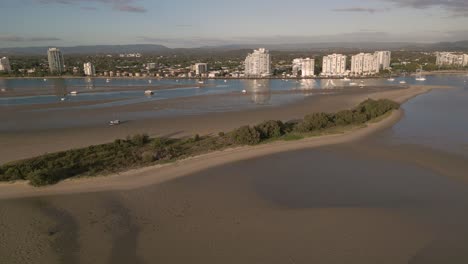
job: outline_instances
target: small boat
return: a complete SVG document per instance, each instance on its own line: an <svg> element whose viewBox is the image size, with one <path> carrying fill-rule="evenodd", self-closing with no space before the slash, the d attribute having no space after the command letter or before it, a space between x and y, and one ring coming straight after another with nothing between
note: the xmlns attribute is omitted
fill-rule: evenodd
<svg viewBox="0 0 468 264"><path fill-rule="evenodd" d="M64 101L67 99L64 97L63 97L59 100Z"/></svg>
<svg viewBox="0 0 468 264"><path fill-rule="evenodd" d="M152 80L148 80L148 83L151 84L152 82Z"/></svg>
<svg viewBox="0 0 468 264"><path fill-rule="evenodd" d="M351 86L356 86L358 84L354 82L352 82L348 84Z"/></svg>
<svg viewBox="0 0 468 264"><path fill-rule="evenodd" d="M78 92L77 91L74 91L70 92L70 95L74 95L74 96L78 94Z"/></svg>
<svg viewBox="0 0 468 264"><path fill-rule="evenodd" d="M48 80L45 78L42 80L45 82Z"/></svg>
<svg viewBox="0 0 468 264"><path fill-rule="evenodd" d="M242 90L242 93L245 94L248 92L246 90Z"/></svg>
<svg viewBox="0 0 468 264"><path fill-rule="evenodd" d="M106 83L109 83L110 81L110 79L106 79Z"/></svg>
<svg viewBox="0 0 468 264"><path fill-rule="evenodd" d="M224 83L227 83L227 80L224 80Z"/></svg>
<svg viewBox="0 0 468 264"><path fill-rule="evenodd" d="M147 90L143 93L146 95L152 95L155 93L151 90Z"/></svg>
<svg viewBox="0 0 468 264"><path fill-rule="evenodd" d="M198 81L199 84L204 84L204 81Z"/></svg>
<svg viewBox="0 0 468 264"><path fill-rule="evenodd" d="M121 123L120 120L112 120L110 121L109 122L110 127L111 126L118 125Z"/></svg>
<svg viewBox="0 0 468 264"><path fill-rule="evenodd" d="M398 83L402 84L406 84L406 81L401 81Z"/></svg>
<svg viewBox="0 0 468 264"><path fill-rule="evenodd" d="M387 80L387 81L392 82L396 81L395 80L394 78L390 78L388 79Z"/></svg>
<svg viewBox="0 0 468 264"><path fill-rule="evenodd" d="M350 81L352 80L346 77L342 80L345 81Z"/></svg>

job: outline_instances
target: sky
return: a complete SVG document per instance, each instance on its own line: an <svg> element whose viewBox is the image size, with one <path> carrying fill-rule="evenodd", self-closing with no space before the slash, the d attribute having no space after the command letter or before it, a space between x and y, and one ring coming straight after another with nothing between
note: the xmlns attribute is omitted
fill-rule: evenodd
<svg viewBox="0 0 468 264"><path fill-rule="evenodd" d="M307 0L286 1L282 0L142 0L0 0L0 47L65 46L111 44L159 44L171 47L192 47L237 44L272 44L326 42L430 42L468 40L468 0Z"/></svg>

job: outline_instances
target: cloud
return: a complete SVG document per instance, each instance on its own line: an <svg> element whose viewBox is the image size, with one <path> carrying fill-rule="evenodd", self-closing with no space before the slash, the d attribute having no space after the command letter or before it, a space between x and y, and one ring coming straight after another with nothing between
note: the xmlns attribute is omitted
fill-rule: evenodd
<svg viewBox="0 0 468 264"><path fill-rule="evenodd" d="M348 8L340 8L332 9L332 11L337 12L347 12L368 13L373 14L377 12L383 12L388 10L386 9L377 9L373 8L355 7L350 7Z"/></svg>
<svg viewBox="0 0 468 264"><path fill-rule="evenodd" d="M450 12L454 16L468 17L468 0L384 0L384 1L393 3L400 7L408 7L418 9L426 9L431 8L438 7Z"/></svg>
<svg viewBox="0 0 468 264"><path fill-rule="evenodd" d="M138 0L34 0L41 4L54 4L75 5L95 3L98 3L106 5L111 6L113 10L124 12L143 13L148 11L144 7L138 6L134 4ZM87 10L98 10L94 7L85 6L87 7L82 7L82 9Z"/></svg>
<svg viewBox="0 0 468 264"><path fill-rule="evenodd" d="M60 41L61 39L53 37L29 37L27 38L15 35L0 35L0 41L9 42L36 42L55 41Z"/></svg>

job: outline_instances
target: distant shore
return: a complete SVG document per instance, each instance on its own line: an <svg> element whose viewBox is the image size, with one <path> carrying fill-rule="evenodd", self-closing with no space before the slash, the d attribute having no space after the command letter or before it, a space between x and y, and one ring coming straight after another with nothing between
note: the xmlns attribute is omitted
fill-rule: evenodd
<svg viewBox="0 0 468 264"><path fill-rule="evenodd" d="M64 76L55 76L33 77L26 76L20 77L0 77L0 79L85 79L89 78L94 79L151 79L158 79L162 80L166 79L171 80L200 80L198 79L207 80L252 80L257 79L274 80L279 79L290 80L313 79L342 79L346 78L357 79L385 79L390 77L388 76L324 76L302 77L268 76L270 77L201 77L169 77L147 76L134 76L130 77L126 76L81 76L73 76L68 75ZM439 71L425 71L421 74L428 75L461 74L468 74L468 70L441 70ZM392 77L399 77L404 76L403 74L392 74ZM411 75L415 75L415 73L411 73Z"/></svg>

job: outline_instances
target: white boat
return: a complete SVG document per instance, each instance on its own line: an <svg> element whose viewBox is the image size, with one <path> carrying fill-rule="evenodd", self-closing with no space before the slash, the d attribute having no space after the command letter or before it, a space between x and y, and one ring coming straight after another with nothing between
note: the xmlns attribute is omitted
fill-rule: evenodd
<svg viewBox="0 0 468 264"><path fill-rule="evenodd" d="M110 81L110 79L106 79L106 83L109 83Z"/></svg>
<svg viewBox="0 0 468 264"><path fill-rule="evenodd" d="M224 83L227 83L227 80L224 80Z"/></svg>
<svg viewBox="0 0 468 264"><path fill-rule="evenodd" d="M395 80L394 78L390 78L388 79L387 80L387 81L392 82L396 81Z"/></svg>
<svg viewBox="0 0 468 264"><path fill-rule="evenodd" d="M151 84L152 82L152 80L148 80L148 83Z"/></svg>
<svg viewBox="0 0 468 264"><path fill-rule="evenodd" d="M111 120L109 123L110 126L119 125L121 123L120 120Z"/></svg>
<svg viewBox="0 0 468 264"><path fill-rule="evenodd" d="M44 78L43 81L46 82L48 80Z"/></svg>
<svg viewBox="0 0 468 264"><path fill-rule="evenodd" d="M242 93L245 94L248 92L246 90L242 90Z"/></svg>
<svg viewBox="0 0 468 264"><path fill-rule="evenodd" d="M199 84L204 84L204 81L198 81Z"/></svg>
<svg viewBox="0 0 468 264"><path fill-rule="evenodd" d="M64 97L63 97L59 100L64 101L67 99Z"/></svg>
<svg viewBox="0 0 468 264"><path fill-rule="evenodd" d="M342 80L345 81L350 81L352 80L346 77Z"/></svg>
<svg viewBox="0 0 468 264"><path fill-rule="evenodd" d="M146 95L152 95L155 93L151 90L147 90L143 93Z"/></svg>
<svg viewBox="0 0 468 264"><path fill-rule="evenodd" d="M402 84L406 84L406 81L401 81L398 83Z"/></svg>
<svg viewBox="0 0 468 264"><path fill-rule="evenodd" d="M422 72L423 71L422 68L421 66L421 68L417 70L416 81L426 81L426 79L427 78L423 77Z"/></svg>
<svg viewBox="0 0 468 264"><path fill-rule="evenodd" d="M78 92L77 91L74 91L70 92L70 95L74 95L74 96L78 94Z"/></svg>
<svg viewBox="0 0 468 264"><path fill-rule="evenodd" d="M348 84L351 86L356 86L358 84L354 82L352 82Z"/></svg>

